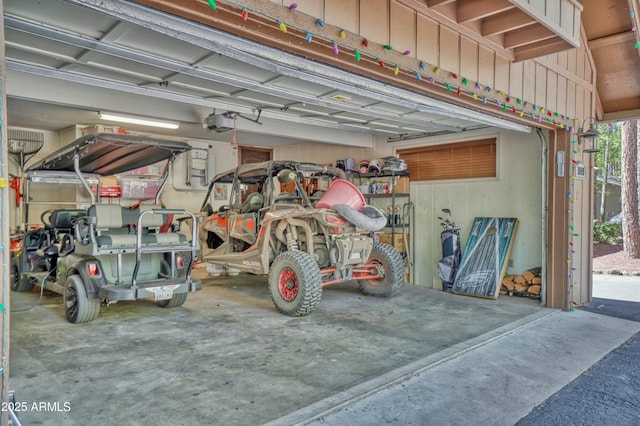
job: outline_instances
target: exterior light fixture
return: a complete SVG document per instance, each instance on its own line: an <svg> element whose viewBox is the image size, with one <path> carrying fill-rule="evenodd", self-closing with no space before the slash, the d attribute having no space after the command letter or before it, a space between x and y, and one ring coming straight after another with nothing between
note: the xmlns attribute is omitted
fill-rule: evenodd
<svg viewBox="0 0 640 426"><path fill-rule="evenodd" d="M601 151L598 147L599 139L600 134L595 127L595 119L591 117L587 117L584 121L582 125L579 129L577 135L579 144L582 145L584 144L583 152L591 154ZM591 120L591 124L588 130L585 130L585 125L589 119Z"/></svg>
<svg viewBox="0 0 640 426"><path fill-rule="evenodd" d="M127 116L115 113L103 112L99 112L98 117L103 120L135 124L146 126L156 127L168 129L179 129L179 123L175 122L163 121L131 116Z"/></svg>

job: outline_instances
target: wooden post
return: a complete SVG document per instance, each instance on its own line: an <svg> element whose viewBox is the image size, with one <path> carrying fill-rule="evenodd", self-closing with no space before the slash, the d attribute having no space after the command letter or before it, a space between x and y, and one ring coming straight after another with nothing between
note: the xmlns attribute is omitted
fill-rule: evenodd
<svg viewBox="0 0 640 426"><path fill-rule="evenodd" d="M566 310L570 307L568 271L569 272L568 256L569 250L569 212L571 204L569 198L569 182L571 173L569 152L571 148L570 143L570 132L562 131L549 132L548 169L548 200L547 223L547 264L546 303L547 307L556 308ZM564 153L564 162L560 164L558 152Z"/></svg>

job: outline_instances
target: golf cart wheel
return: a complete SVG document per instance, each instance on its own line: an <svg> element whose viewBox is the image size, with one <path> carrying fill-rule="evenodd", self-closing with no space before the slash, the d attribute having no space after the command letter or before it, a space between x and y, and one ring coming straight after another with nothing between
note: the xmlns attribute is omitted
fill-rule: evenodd
<svg viewBox="0 0 640 426"><path fill-rule="evenodd" d="M400 254L389 244L379 242L374 244L368 263L377 265L380 273L383 277L379 279L358 280L359 287L365 295L384 297L391 297L397 293L404 283L404 263Z"/></svg>
<svg viewBox="0 0 640 426"><path fill-rule="evenodd" d="M187 273L187 268L190 262L192 262L192 253L189 251L186 251L182 252L177 253L182 257L183 263L183 267L181 271L179 271L179 277L186 277Z"/></svg>
<svg viewBox="0 0 640 426"><path fill-rule="evenodd" d="M34 285L32 281L26 277L22 277L20 270L20 259L17 257L12 257L10 261L10 282L11 290L18 292L25 292L33 290Z"/></svg>
<svg viewBox="0 0 640 426"><path fill-rule="evenodd" d="M320 269L317 264L309 253L292 249L277 256L272 264L269 277L269 286L273 301L278 310L282 313L289 316L304 316L312 312L320 301L322 293Z"/></svg>
<svg viewBox="0 0 640 426"><path fill-rule="evenodd" d="M82 278L78 275L72 275L67 278L65 285L63 297L65 313L67 320L72 323L84 323L94 320L98 316L100 309L100 301L97 299L89 298L83 283Z"/></svg>
<svg viewBox="0 0 640 426"><path fill-rule="evenodd" d="M175 293L170 299L160 300L156 302L157 305L164 308L171 308L178 307L184 304L187 298L188 293Z"/></svg>

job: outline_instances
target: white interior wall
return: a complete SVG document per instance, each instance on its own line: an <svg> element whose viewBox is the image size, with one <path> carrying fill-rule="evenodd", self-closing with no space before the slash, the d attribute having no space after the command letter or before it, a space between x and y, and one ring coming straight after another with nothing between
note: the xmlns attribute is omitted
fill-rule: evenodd
<svg viewBox="0 0 640 426"><path fill-rule="evenodd" d="M198 212L202 204L207 190L187 190L175 189L171 183L173 182L173 176L171 176L164 190L162 197L168 208L179 208L194 212ZM235 167L238 165L237 150L234 150L231 144L223 142L205 141L213 147L209 150L214 154L215 160L215 174L220 173ZM224 204L228 204L228 201L211 201L212 207L216 209ZM209 176L209 181L214 177L214 173Z"/></svg>
<svg viewBox="0 0 640 426"><path fill-rule="evenodd" d="M369 148L356 148L347 146L335 145L329 145L324 143L314 142L305 142L301 143L275 147L273 151L273 156L274 160L287 160L305 162L312 162L322 164L330 164L335 165L337 160L343 160L347 158L354 158L357 164L362 159L370 160L380 155L377 149ZM390 153L384 155L391 155Z"/></svg>
<svg viewBox="0 0 640 426"><path fill-rule="evenodd" d="M541 266L542 228L542 146L535 133L528 134L516 132L494 130L470 133L463 138L452 136L413 141L394 147L398 149L429 144L448 143L490 137L497 137L497 178L411 182L410 187L411 199L415 206L414 237L415 246L414 283L420 285L441 289L441 282L437 276L437 262L441 256L440 223L438 216L442 216L442 208L451 209L453 221L461 225L461 242L463 250L474 217L515 217L520 220L506 273L519 273L533 267Z"/></svg>

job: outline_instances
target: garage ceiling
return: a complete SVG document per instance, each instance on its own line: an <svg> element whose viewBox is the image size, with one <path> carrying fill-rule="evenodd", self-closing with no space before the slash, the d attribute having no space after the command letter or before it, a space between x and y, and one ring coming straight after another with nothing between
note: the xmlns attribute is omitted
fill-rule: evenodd
<svg viewBox="0 0 640 426"><path fill-rule="evenodd" d="M309 140L368 147L376 135L393 140L467 131L492 126L528 132L527 127L370 80L253 43L223 32L129 2L117 0L47 0L5 0L4 4L8 125L57 131L73 125L116 124L98 119L98 111L116 112L181 122L180 129L161 131L169 136L230 141L233 132L212 134L203 129L203 120L213 112L235 117L238 144L271 146ZM126 125L128 130L149 132L150 128Z"/></svg>

